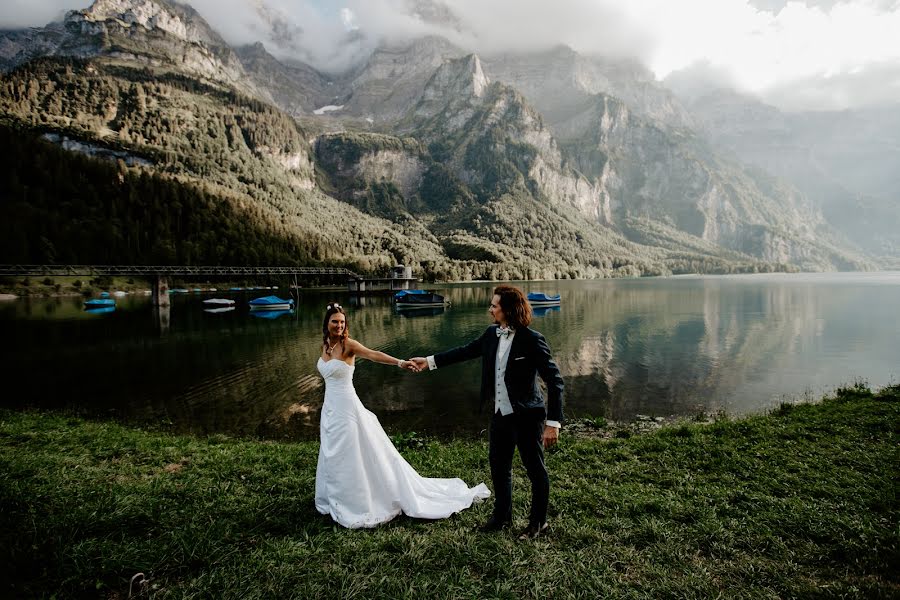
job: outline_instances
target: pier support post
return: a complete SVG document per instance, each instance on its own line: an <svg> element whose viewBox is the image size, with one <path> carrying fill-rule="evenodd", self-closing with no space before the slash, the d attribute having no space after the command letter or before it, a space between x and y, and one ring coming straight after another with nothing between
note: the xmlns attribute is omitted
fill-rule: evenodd
<svg viewBox="0 0 900 600"><path fill-rule="evenodd" d="M151 291L152 295L152 305L160 307L169 307L170 301L168 292L169 288L169 281L167 277L159 275L156 275L152 283L152 287Z"/></svg>

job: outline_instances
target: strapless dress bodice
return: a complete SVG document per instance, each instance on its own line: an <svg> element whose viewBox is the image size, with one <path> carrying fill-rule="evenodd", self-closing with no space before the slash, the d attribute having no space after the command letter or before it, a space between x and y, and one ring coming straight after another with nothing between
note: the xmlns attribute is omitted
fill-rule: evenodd
<svg viewBox="0 0 900 600"><path fill-rule="evenodd" d="M355 367L339 359L333 359L326 361L320 357L317 366L320 373L326 381L326 387L329 383L344 384L352 382L353 374Z"/></svg>

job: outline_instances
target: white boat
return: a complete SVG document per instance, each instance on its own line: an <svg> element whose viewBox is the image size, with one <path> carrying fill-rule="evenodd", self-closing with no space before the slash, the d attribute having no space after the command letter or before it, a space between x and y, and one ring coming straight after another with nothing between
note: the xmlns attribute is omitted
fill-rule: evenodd
<svg viewBox="0 0 900 600"><path fill-rule="evenodd" d="M204 309L204 312L209 313L222 313L231 311L235 310L235 306L223 306L216 308L210 308Z"/></svg>
<svg viewBox="0 0 900 600"><path fill-rule="evenodd" d="M216 298L203 300L203 304L209 306L230 306L235 304L235 300L230 299Z"/></svg>

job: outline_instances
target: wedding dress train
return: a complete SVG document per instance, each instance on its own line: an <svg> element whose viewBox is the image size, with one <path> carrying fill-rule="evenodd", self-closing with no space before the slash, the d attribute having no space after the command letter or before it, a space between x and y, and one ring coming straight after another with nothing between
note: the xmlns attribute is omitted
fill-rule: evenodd
<svg viewBox="0 0 900 600"><path fill-rule="evenodd" d="M444 518L471 506L473 502L489 497L491 491L482 483L470 489L462 479L425 478L419 475L398 452L374 415L363 406L353 386L354 367L339 359L326 361L320 358L317 365L326 385L320 428L321 443L316 473L315 506L320 513L329 515L340 524L349 528L372 527L390 520L402 512L408 516L427 519Z"/></svg>

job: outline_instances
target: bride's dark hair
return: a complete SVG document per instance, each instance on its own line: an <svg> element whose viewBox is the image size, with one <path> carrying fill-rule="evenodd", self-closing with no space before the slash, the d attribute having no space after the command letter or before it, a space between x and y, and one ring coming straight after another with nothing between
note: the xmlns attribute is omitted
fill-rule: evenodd
<svg viewBox="0 0 900 600"><path fill-rule="evenodd" d="M327 305L322 327L323 337L323 343L326 348L330 345L328 343L329 337L328 326L331 316L337 313L345 314L345 326L340 343L343 350L344 342L349 336L349 323L346 319L346 314L340 304L333 302Z"/></svg>

